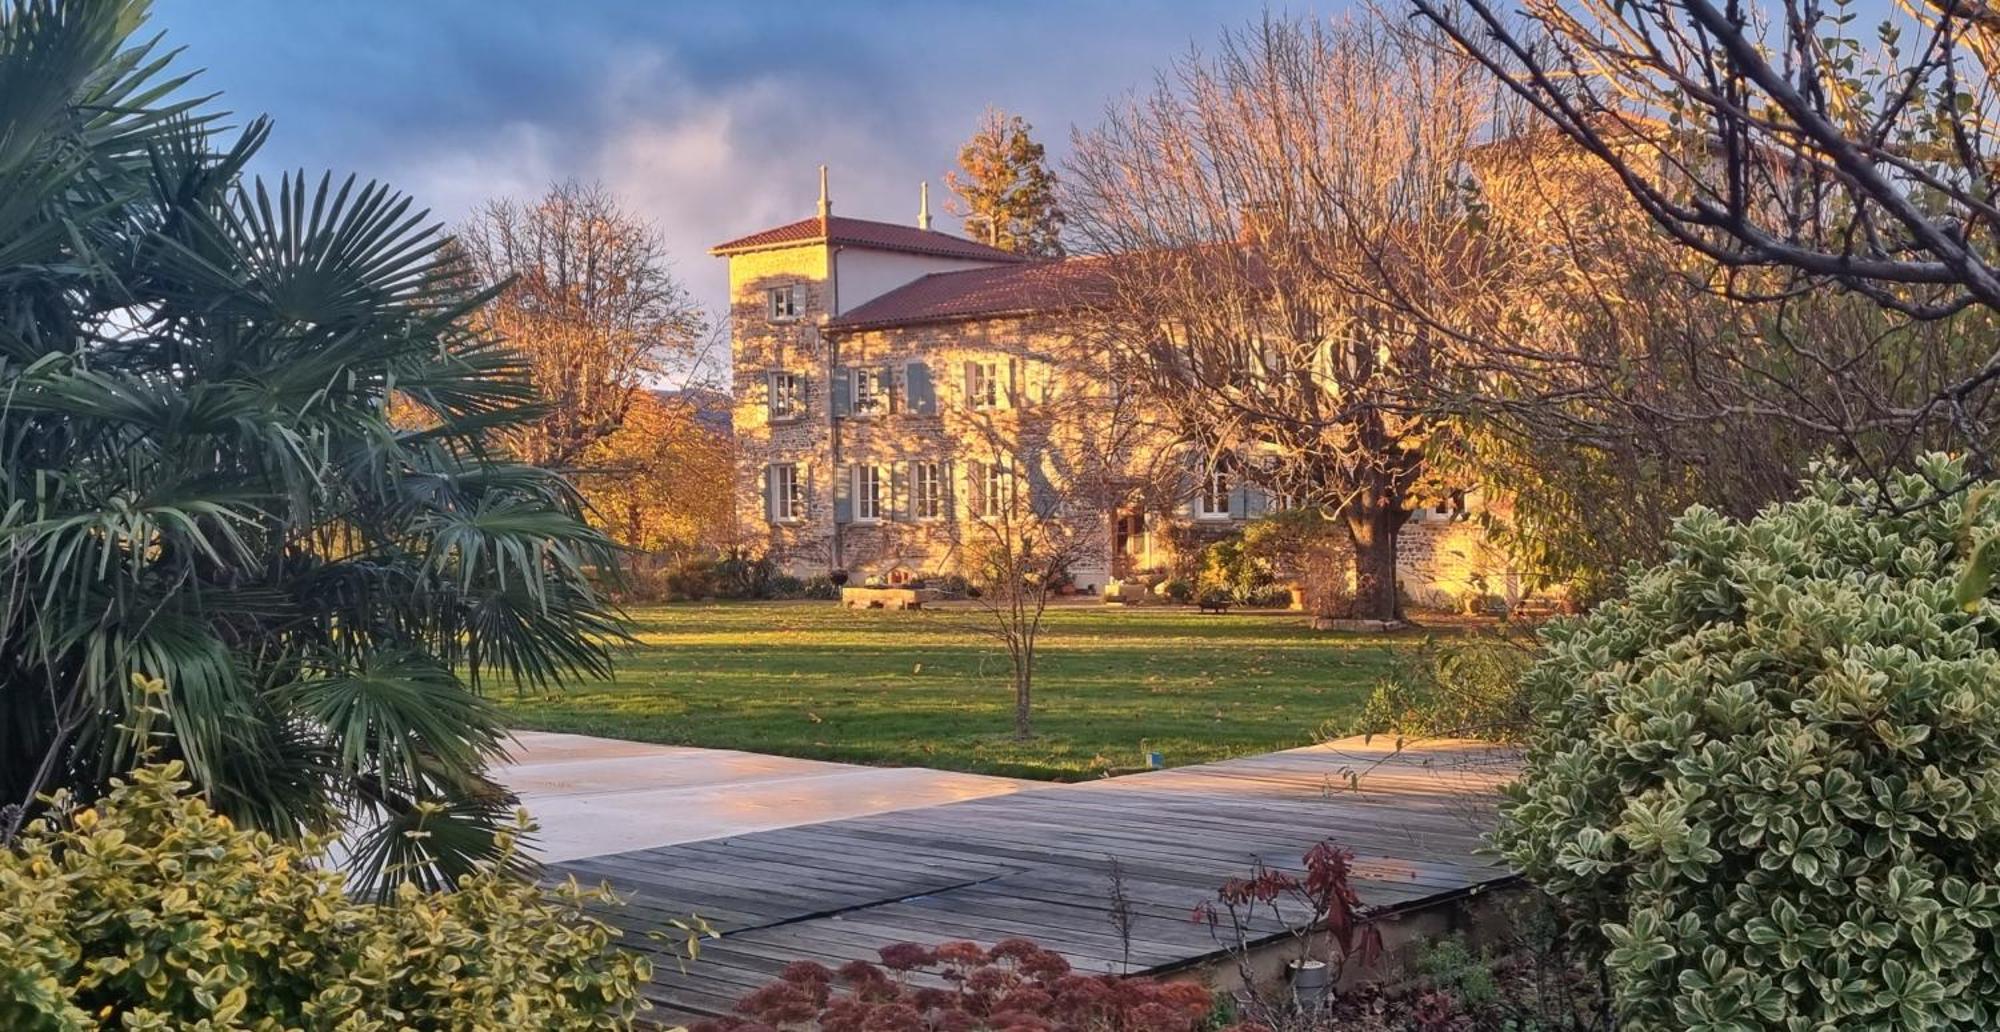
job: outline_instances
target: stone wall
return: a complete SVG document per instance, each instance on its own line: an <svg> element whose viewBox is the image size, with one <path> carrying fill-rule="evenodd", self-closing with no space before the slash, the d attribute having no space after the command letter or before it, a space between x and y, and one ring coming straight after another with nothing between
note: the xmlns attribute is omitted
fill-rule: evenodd
<svg viewBox="0 0 2000 1032"><path fill-rule="evenodd" d="M813 244L734 255L730 262L738 470L733 488L742 538L798 577L845 569L855 578L898 580L959 572L968 548L991 539L995 523L977 515L985 465L1008 466L1017 506L1045 513L1051 501L1062 503L1054 522L1081 544L1082 557L1071 571L1078 586L1097 591L1113 576L1113 522L1119 510L1144 509L1153 535L1153 566L1187 566L1201 547L1240 528L1267 507L1263 493L1243 485L1231 520L1193 519L1191 478L1174 479L1171 436L1120 405L1104 373L1055 315L994 318L861 331L821 329L830 308L827 247ZM1407 594L1424 605L1456 605L1469 594L1518 600L1523 580L1472 520L1430 512L1412 519L1400 534L1397 565ZM796 465L806 509L798 520L771 519L765 475L773 462ZM940 518L920 518L912 511L913 463L940 463L945 498ZM882 470L884 494L881 519L855 519L854 470L866 466ZM772 420L770 373L794 373L804 388L798 416ZM876 412L853 411L853 378L863 371L880 378L885 398ZM769 318L767 288L789 285L798 289L799 312L790 320ZM970 390L989 367L997 380L990 406ZM1180 565L1173 560L1176 541L1187 555Z"/></svg>
<svg viewBox="0 0 2000 1032"><path fill-rule="evenodd" d="M1527 579L1510 558L1489 540L1481 524L1463 514L1441 515L1433 511L1406 521L1397 538L1397 571L1406 596L1423 606L1459 608L1468 598L1499 601L1511 608L1524 597Z"/></svg>

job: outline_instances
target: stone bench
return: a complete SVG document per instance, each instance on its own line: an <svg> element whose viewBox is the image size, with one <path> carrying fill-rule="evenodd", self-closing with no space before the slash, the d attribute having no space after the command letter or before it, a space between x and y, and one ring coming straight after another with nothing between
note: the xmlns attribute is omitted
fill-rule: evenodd
<svg viewBox="0 0 2000 1032"><path fill-rule="evenodd" d="M925 602L936 600L939 596L935 590L901 587L842 587L841 592L841 604L847 608L908 610L922 608Z"/></svg>

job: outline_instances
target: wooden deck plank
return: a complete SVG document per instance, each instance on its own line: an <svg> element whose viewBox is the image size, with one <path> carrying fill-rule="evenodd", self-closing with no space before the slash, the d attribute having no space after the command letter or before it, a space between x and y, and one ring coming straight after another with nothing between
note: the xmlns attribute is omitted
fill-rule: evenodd
<svg viewBox="0 0 2000 1032"><path fill-rule="evenodd" d="M1128 947L1132 971L1185 966L1217 953L1217 939L1191 914L1225 879L1246 874L1255 863L1296 871L1306 850L1328 837L1354 851L1356 888L1367 904L1394 909L1417 907L1511 877L1493 859L1476 855L1495 789L1509 774L1503 753L1475 743L1427 743L1399 751L1391 738L1357 739L1207 764L553 864L551 874L611 884L631 905L611 914L631 945L655 955L654 1018L671 1024L727 1013L735 1001L800 959L836 968L849 960L873 960L886 944L1031 938L1088 971L1123 971ZM663 945L642 941L645 929L694 912L706 917L724 934L683 972ZM1117 931L1110 914L1114 862L1133 916L1129 944ZM1307 915L1288 904L1277 919L1260 915L1253 930L1273 936Z"/></svg>

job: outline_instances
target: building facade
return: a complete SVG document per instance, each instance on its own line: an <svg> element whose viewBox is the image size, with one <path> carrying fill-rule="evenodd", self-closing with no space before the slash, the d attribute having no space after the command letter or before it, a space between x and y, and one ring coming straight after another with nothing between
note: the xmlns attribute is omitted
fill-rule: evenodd
<svg viewBox="0 0 2000 1032"><path fill-rule="evenodd" d="M824 182L817 215L712 247L729 264L735 431L740 459L734 491L742 540L759 544L780 567L799 577L839 570L892 583L960 572L971 549L1016 511L1059 522L1080 546L1070 572L1078 590L1093 594L1115 579L1169 567L1192 546L1227 534L1279 504L1257 486L1171 456L1173 441L1124 408L1115 380L1073 331L1065 311L1092 258L1034 261L931 229L926 210L913 227L833 215ZM1421 602L1518 589L1520 581L1462 512L1420 511L1406 527L1399 559L1408 593Z"/></svg>

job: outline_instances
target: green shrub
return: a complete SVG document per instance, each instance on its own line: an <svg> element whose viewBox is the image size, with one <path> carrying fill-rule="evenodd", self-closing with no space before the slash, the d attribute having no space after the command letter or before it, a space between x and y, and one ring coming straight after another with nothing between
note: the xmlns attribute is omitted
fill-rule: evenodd
<svg viewBox="0 0 2000 1032"><path fill-rule="evenodd" d="M1493 972L1490 959L1472 951L1460 936L1452 936L1435 941L1420 953L1415 966L1417 971L1434 990L1449 993L1462 1008L1476 1012L1490 1010L1501 1001L1501 993Z"/></svg>
<svg viewBox="0 0 2000 1032"><path fill-rule="evenodd" d="M1467 737L1513 743L1527 736L1534 724L1534 714L1521 680L1536 654L1525 642L1499 633L1483 633L1445 638L1427 638L1420 647L1397 654L1390 674L1377 683L1362 713L1361 731L1428 737Z"/></svg>
<svg viewBox="0 0 2000 1032"><path fill-rule="evenodd" d="M0 1027L15 1032L96 1029L580 1029L629 1027L651 972L647 959L614 948L617 931L584 911L609 897L570 884L547 891L485 863L461 879L454 892L426 893L405 882L383 903L357 902L344 894L341 875L309 866L314 853L237 826L191 794L178 761L134 771L86 810L59 796L50 816L31 822L11 849L0 851Z"/></svg>
<svg viewBox="0 0 2000 1032"><path fill-rule="evenodd" d="M664 570L661 581L666 601L683 601L698 600L715 597L717 592L717 582L714 559L704 556L692 556L676 560Z"/></svg>
<svg viewBox="0 0 2000 1032"><path fill-rule="evenodd" d="M840 597L840 588L832 582L828 576L822 574L809 577L804 582L801 596L806 599L823 601L836 600Z"/></svg>
<svg viewBox="0 0 2000 1032"><path fill-rule="evenodd" d="M734 600L762 600L774 597L772 582L777 573L775 565L768 557L752 554L742 549L734 549L724 554L714 561L713 570L716 597Z"/></svg>
<svg viewBox="0 0 2000 1032"><path fill-rule="evenodd" d="M1195 598L1195 586L1191 581L1179 578L1174 578L1163 582L1158 591L1174 602L1186 604Z"/></svg>
<svg viewBox="0 0 2000 1032"><path fill-rule="evenodd" d="M775 574L770 578L768 593L771 599L786 600L804 598L808 589L805 581L797 577L785 574Z"/></svg>
<svg viewBox="0 0 2000 1032"><path fill-rule="evenodd" d="M1882 489L1815 471L1802 497L1740 523L1696 507L1674 523L1664 563L1630 577L1624 596L1546 631L1547 654L1526 677L1538 714L1524 778L1511 789L1494 842L1507 859L1596 931L1621 1022L1630 1029L1789 1029L1992 1028L2000 1024L2000 652L2000 607L1989 595L1964 608L1953 597L1968 543L2000 535L2000 511L1968 499L1962 466L1936 457Z"/></svg>
<svg viewBox="0 0 2000 1032"><path fill-rule="evenodd" d="M1212 543L1204 549L1201 570L1196 580L1196 593L1205 598L1220 595L1237 604L1250 605L1256 599L1265 596L1273 582L1270 562L1247 549L1243 535L1235 535Z"/></svg>

